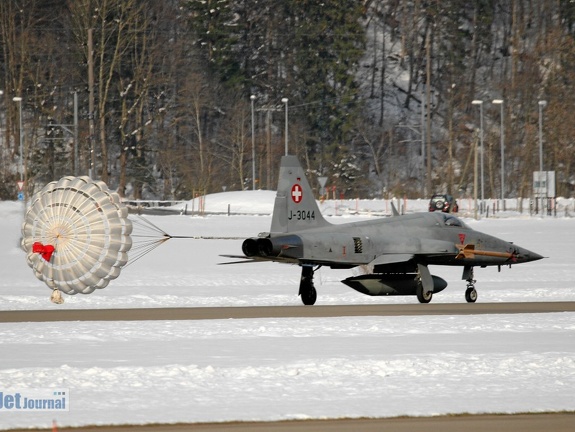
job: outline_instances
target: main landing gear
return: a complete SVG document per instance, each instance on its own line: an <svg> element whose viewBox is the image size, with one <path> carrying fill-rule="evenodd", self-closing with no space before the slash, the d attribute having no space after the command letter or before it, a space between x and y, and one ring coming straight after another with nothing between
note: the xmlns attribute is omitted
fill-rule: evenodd
<svg viewBox="0 0 575 432"><path fill-rule="evenodd" d="M432 277L427 266L425 265L419 264L417 265L416 288L416 294L417 298L420 303L425 304L429 303L432 299L433 295L434 285Z"/></svg>
<svg viewBox="0 0 575 432"><path fill-rule="evenodd" d="M464 270L462 279L467 280L467 285L465 294L465 298L468 303L475 303L477 299L478 295L475 286L475 281L474 276L473 267L465 267Z"/></svg>
<svg viewBox="0 0 575 432"><path fill-rule="evenodd" d="M312 265L302 265L302 270L299 290L299 294L304 305L314 305L317 299L317 292L314 286L313 282L313 278L315 270Z"/></svg>

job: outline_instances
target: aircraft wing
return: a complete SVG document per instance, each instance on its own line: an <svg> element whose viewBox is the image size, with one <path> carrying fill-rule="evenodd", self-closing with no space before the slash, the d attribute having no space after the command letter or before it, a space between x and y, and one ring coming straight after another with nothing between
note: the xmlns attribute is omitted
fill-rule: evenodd
<svg viewBox="0 0 575 432"><path fill-rule="evenodd" d="M367 264L376 271L390 271L402 269L402 266L412 266L414 261L419 262L419 261L426 262L427 260L434 261L442 260L442 258L453 259L459 252L455 245L451 242L439 240L421 239L418 245L409 244L404 246L402 251L398 253L383 253Z"/></svg>
<svg viewBox="0 0 575 432"><path fill-rule="evenodd" d="M414 258L414 254L401 253L403 254L387 254L381 255L377 257L372 261L368 264L373 266L384 265L407 262Z"/></svg>

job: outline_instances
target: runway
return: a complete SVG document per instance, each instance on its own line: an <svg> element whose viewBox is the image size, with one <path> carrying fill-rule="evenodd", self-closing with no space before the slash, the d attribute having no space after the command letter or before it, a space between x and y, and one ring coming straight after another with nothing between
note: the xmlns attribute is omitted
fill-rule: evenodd
<svg viewBox="0 0 575 432"><path fill-rule="evenodd" d="M347 432L351 430L358 432L457 432L461 431L472 432L489 432L505 430L511 432L539 432L545 430L556 432L572 432L575 421L575 413L558 413L552 414L485 415L481 416L475 415L380 419L352 419L287 421L275 422L240 422L200 424L150 425L126 426L91 426L74 428L66 427L66 432L125 432L131 430L142 432L266 432L270 431L289 432ZM7 432L29 432L31 429L15 429ZM35 429L39 432L44 431L49 432L55 429Z"/></svg>
<svg viewBox="0 0 575 432"><path fill-rule="evenodd" d="M499 314L540 313L575 312L575 302L521 302L516 303L472 303L432 304L366 305L308 306L234 307L163 308L115 309L96 309L9 311L0 311L0 322L42 322L65 321L127 321L150 320L193 320L226 319L283 318L313 318L353 316L401 316Z"/></svg>

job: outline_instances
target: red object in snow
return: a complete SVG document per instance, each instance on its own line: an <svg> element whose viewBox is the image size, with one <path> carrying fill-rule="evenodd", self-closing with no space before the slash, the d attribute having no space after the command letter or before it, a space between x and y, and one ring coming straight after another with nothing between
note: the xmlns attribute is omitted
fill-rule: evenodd
<svg viewBox="0 0 575 432"><path fill-rule="evenodd" d="M42 256L46 261L50 261L52 255L55 249L54 246L50 245L44 245L40 242L35 242L33 245L32 251L35 253L40 253Z"/></svg>

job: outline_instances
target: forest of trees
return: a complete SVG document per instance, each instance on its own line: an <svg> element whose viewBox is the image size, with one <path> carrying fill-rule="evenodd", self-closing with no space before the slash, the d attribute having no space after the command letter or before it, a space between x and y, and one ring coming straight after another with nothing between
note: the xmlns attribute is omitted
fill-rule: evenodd
<svg viewBox="0 0 575 432"><path fill-rule="evenodd" d="M558 196L575 195L575 94L575 1L559 0L334 0L326 2L291 0L1 0L0 7L0 199L15 199L17 180L25 176L27 194L64 175L88 175L104 181L123 196L134 198L189 199L195 191L214 192L252 188L252 138L255 143L256 188L275 189L279 159L284 152L286 108L289 151L298 155L309 172L311 183L317 186L316 176L328 176L328 184L349 197L424 196L436 191L462 197L472 194L474 147L479 141L480 111L483 115L484 175L486 198L501 195L500 141L505 146L504 195L510 197L530 197L533 171L539 170L539 122L541 117L545 170L556 170Z"/></svg>

